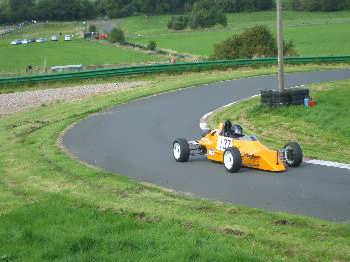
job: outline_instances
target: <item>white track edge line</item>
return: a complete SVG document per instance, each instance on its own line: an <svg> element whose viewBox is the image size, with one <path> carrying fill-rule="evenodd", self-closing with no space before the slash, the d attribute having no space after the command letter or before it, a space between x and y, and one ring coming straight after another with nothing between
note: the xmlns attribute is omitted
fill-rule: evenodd
<svg viewBox="0 0 350 262"><path fill-rule="evenodd" d="M324 166L329 167L333 167L337 168L350 170L350 164L341 163L337 162L330 161L318 160L306 160L305 163L316 165Z"/></svg>

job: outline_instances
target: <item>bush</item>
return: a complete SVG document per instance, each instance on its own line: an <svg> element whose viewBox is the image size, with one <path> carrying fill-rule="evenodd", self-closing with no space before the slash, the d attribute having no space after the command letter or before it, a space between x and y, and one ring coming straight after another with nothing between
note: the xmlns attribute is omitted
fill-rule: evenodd
<svg viewBox="0 0 350 262"><path fill-rule="evenodd" d="M147 46L148 49L153 51L154 50L157 48L157 43L154 41L150 41Z"/></svg>
<svg viewBox="0 0 350 262"><path fill-rule="evenodd" d="M216 45L215 44L213 59L230 59L247 58L268 57L272 57L276 56L278 51L277 46L276 40L273 36L268 27L264 26L256 26L245 30L241 35L236 35ZM296 56L297 54L294 47L294 43L292 41L288 41L290 42L284 43L286 56Z"/></svg>
<svg viewBox="0 0 350 262"><path fill-rule="evenodd" d="M125 42L125 37L124 33L121 29L117 28L114 28L110 33L108 38L111 43L117 43L124 44Z"/></svg>
<svg viewBox="0 0 350 262"><path fill-rule="evenodd" d="M90 32L97 32L97 30L96 25L92 24L90 24L88 30Z"/></svg>
<svg viewBox="0 0 350 262"><path fill-rule="evenodd" d="M184 15L180 15L182 16L173 16L169 22L168 23L168 29L179 30L184 30L188 25L188 17Z"/></svg>

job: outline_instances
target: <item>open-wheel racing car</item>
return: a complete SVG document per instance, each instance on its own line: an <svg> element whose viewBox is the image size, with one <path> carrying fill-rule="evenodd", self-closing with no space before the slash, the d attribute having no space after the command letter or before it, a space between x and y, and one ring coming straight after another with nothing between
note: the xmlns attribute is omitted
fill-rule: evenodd
<svg viewBox="0 0 350 262"><path fill-rule="evenodd" d="M199 156L204 155L209 160L220 163L223 163L227 171L233 173L239 171L241 167L247 167L266 171L277 172L281 172L285 171L287 167L299 167L303 160L303 153L299 144L295 142L288 142L282 150L271 150L258 141L256 136L244 135L242 127L238 125L234 125L229 121L220 124L217 129L206 132L201 139L194 141L188 141L182 138L176 139L173 143L173 153L174 157L177 162L185 162L189 161L190 156Z"/></svg>

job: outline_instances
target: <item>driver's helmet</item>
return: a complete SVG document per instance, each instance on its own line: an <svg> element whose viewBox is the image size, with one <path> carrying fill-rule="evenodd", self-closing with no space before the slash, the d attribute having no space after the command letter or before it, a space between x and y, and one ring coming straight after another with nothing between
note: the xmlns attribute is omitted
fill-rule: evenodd
<svg viewBox="0 0 350 262"><path fill-rule="evenodd" d="M242 137L243 135L243 128L239 125L233 125L231 131L232 129L233 134L236 136Z"/></svg>

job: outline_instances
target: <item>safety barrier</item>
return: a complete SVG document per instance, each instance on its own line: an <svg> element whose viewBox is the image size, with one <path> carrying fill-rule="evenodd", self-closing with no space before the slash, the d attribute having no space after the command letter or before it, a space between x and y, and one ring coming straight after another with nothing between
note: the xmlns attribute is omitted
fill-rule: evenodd
<svg viewBox="0 0 350 262"><path fill-rule="evenodd" d="M161 64L143 65L115 68L110 68L91 70L77 71L79 72L43 74L24 76L0 78L0 85L8 84L37 82L46 81L69 80L76 79L82 79L113 76L122 76L144 74L157 73L176 72L195 71L224 68L230 68L247 66L270 65L277 64L277 58L260 58L258 59L246 59L230 60L210 61L167 64ZM289 57L285 58L285 63L287 64L334 63L346 63L350 62L350 56L330 56L328 57Z"/></svg>

